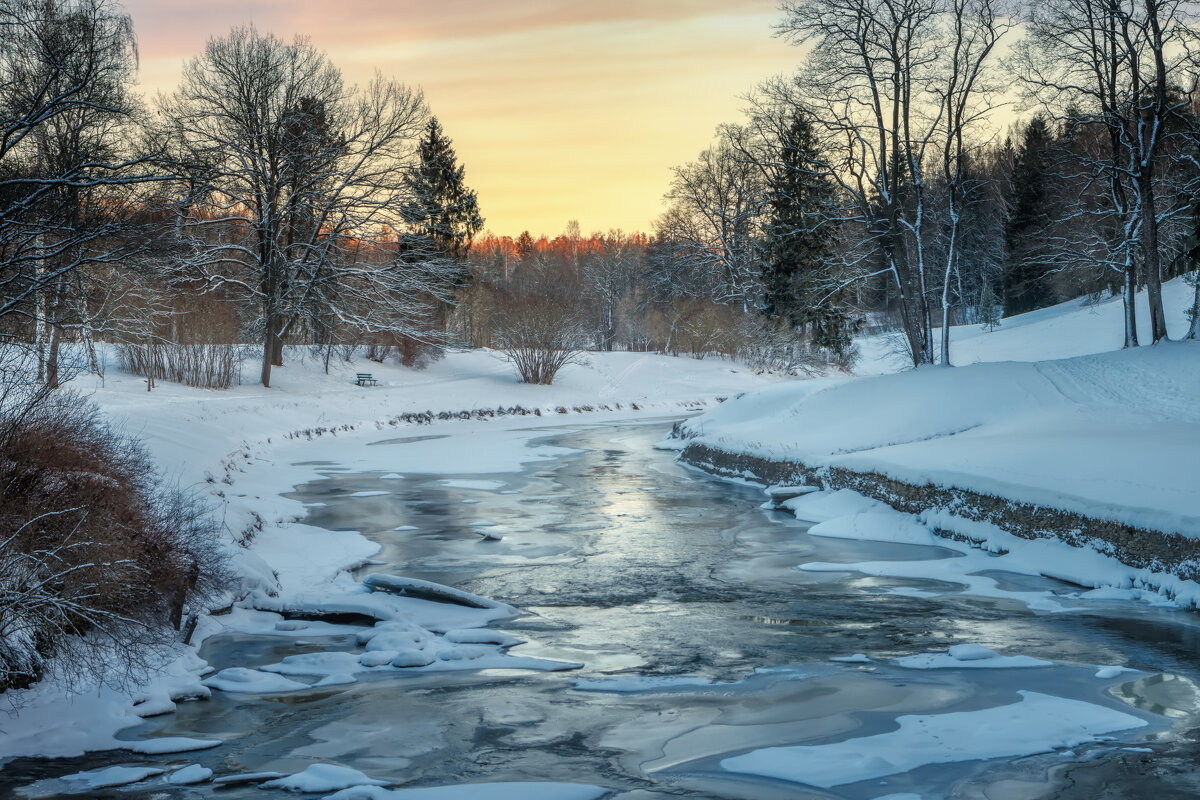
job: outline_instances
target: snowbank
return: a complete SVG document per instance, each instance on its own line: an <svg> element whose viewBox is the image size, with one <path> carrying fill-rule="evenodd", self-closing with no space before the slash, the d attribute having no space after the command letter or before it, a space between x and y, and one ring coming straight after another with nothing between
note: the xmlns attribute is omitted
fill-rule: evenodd
<svg viewBox="0 0 1200 800"><path fill-rule="evenodd" d="M1200 441L1200 343L1183 342L1053 361L984 363L954 369L928 368L863 379L776 386L737 398L681 426L681 437L715 450L880 475L917 486L953 487L1156 531L1200 538L1200 485L1195 481L1194 464Z"/></svg>

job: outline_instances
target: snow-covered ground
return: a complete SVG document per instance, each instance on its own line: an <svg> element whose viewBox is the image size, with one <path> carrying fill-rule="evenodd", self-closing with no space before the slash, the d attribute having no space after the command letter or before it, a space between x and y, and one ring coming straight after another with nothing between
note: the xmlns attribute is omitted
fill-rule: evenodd
<svg viewBox="0 0 1200 800"><path fill-rule="evenodd" d="M729 362L632 353L592 353L584 364L565 367L552 387L523 385L500 355L490 351L456 352L422 370L364 360L332 363L329 375L320 361L297 351L275 372L270 390L254 383L258 365L247 361L244 384L225 391L200 390L160 381L149 393L143 380L110 367L103 381L90 376L78 378L71 387L88 395L113 423L142 438L160 469L183 486L194 488L212 502L228 534L233 568L241 580L229 599L244 597L232 614L202 619L191 644L170 655L159 676L132 692L105 687L73 696L50 681L2 697L18 712L0 728L0 757L77 755L87 751L123 748L143 752L178 752L221 744L219 740L158 739L139 742L121 741L117 734L148 716L172 711L177 700L206 696L210 691L294 692L318 683L349 683L361 674L396 669L558 669L574 666L506 655L513 642L485 626L517 612L499 603L478 610L371 591L345 572L373 557L379 546L355 532L331 532L298 522L306 515L303 504L279 495L317 477L322 462L360 471L478 475L519 470L523 464L563 455L563 449L534 443L538 428L574 421L681 414L716 403L718 399L779 380ZM300 636L327 633L322 623L298 624L282 619L279 610L331 611L341 609L374 616L379 624L358 634L365 654L331 653L318 661L288 659L260 670L235 668L213 675L195 650L205 637L224 631ZM529 413L499 415L483 420L436 419L438 413L517 408ZM430 438L404 447L402 464L395 448L371 446L377 442L410 435ZM430 411L436 416L431 424L405 423L400 415ZM379 386L359 387L353 383L356 372L372 372ZM458 482L477 488L497 488L477 479Z"/></svg>
<svg viewBox="0 0 1200 800"><path fill-rule="evenodd" d="M683 436L717 449L820 467L840 467L885 475L912 484L952 487L1200 539L1200 486L1195 477L1195 461L1200 442L1200 342L1174 342L1121 351L1120 299L1095 305L1073 302L1010 319L992 333L973 326L951 332L957 369L933 367L868 377L819 380L768 387L739 397L686 423ZM956 518L949 509L932 509L921 519L876 518L871 507L846 508L831 514L815 510L824 500L811 494L785 504L807 519L828 520L826 535L913 541L933 526L955 532L994 552L1008 552L1009 569L1050 575L1088 585L1161 591L1188 605L1200 602L1200 587L1165 575L1126 569L1100 552L1076 551L1053 542L1024 542L993 527ZM1187 329L1183 311L1191 300L1191 288L1177 280L1165 287L1172 333L1179 336ZM880 340L868 340L865 372L892 368ZM917 578L918 565L857 565L869 575L900 569ZM806 569L846 569L846 565L806 565ZM935 573L946 565L927 565Z"/></svg>

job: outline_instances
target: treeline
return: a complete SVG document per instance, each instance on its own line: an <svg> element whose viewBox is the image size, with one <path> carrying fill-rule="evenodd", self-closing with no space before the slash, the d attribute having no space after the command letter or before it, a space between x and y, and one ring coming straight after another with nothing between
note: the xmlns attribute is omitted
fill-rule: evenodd
<svg viewBox="0 0 1200 800"><path fill-rule="evenodd" d="M793 371L833 360L844 362L851 357L848 338L819 353L820 346L796 335L791 326L763 315L756 303L733 302L725 280L706 263L697 263L681 253L676 242L662 236L614 231L582 235L577 222L571 222L561 236L533 238L527 231L515 239L488 234L475 242L469 257L471 280L460 294L451 322L451 331L458 341L471 346L507 348L519 334L528 342L528 329L536 325L546 333L541 342L547 350L646 351L698 357L716 355L739 359L757 368Z"/></svg>
<svg viewBox="0 0 1200 800"><path fill-rule="evenodd" d="M980 322L994 327L1001 313L1020 313L1083 295L1121 292L1125 299L1125 346L1137 345L1135 296L1142 290L1153 343L1167 338L1161 282L1196 270L1200 247L1200 105L1195 90L1200 73L1193 6L1161 0L1051 0L1020 6L993 0L807 0L785 3L777 34L807 49L797 74L767 82L749 94L746 121L720 127L715 143L695 160L676 169L655 246L674 255L679 285L700 286L715 301L784 320L811 340L837 349L856 326L884 314L901 330L913 364L950 363L949 324ZM1032 111L1005 136L996 134L998 109L1015 102ZM1198 286L1189 339L1200 332Z"/></svg>

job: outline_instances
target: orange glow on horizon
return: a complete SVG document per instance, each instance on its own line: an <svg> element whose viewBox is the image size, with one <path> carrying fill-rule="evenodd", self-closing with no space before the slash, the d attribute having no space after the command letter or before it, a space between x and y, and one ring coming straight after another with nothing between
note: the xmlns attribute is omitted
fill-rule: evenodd
<svg viewBox="0 0 1200 800"><path fill-rule="evenodd" d="M741 96L766 77L791 71L799 61L797 50L770 35L779 15L776 0L615 0L585 3L560 0L446 0L438 5L407 0L212 0L202 3L149 0L123 0L138 33L141 62L140 84L149 96L174 89L183 62L201 52L207 40L247 21L283 37L305 34L341 68L348 82L365 83L377 71L422 88L466 168L467 183L477 191L488 230L515 237L522 230L553 237L577 219L584 234L611 229L648 230L659 213L672 166L695 157L710 142L716 125L740 119Z"/></svg>

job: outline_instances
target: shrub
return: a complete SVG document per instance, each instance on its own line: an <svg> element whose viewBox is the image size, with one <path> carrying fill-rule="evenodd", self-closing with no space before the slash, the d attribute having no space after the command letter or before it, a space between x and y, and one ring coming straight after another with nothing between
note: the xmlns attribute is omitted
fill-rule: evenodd
<svg viewBox="0 0 1200 800"><path fill-rule="evenodd" d="M445 357L445 350L438 341L441 337L437 332L430 331L428 336L420 338L398 333L376 334L367 346L366 357L381 364L390 356L404 366L420 370Z"/></svg>
<svg viewBox="0 0 1200 800"><path fill-rule="evenodd" d="M167 341L138 344L124 343L118 346L119 365L125 372L159 380L166 380L200 388L227 389L239 383L244 350L237 344L183 344Z"/></svg>
<svg viewBox="0 0 1200 800"><path fill-rule="evenodd" d="M0 689L30 684L41 676L51 659L59 659L65 676L81 678L91 675L111 678L110 661L117 655L129 671L142 664L151 646L179 627L186 608L217 595L227 579L218 527L198 498L162 482L141 442L108 426L91 403L67 391L6 404L0 411L0 529L12 532L0 544Z"/></svg>
<svg viewBox="0 0 1200 800"><path fill-rule="evenodd" d="M166 288L146 285L131 293L119 309L120 323L117 327L118 363L124 371L154 380L166 380L200 388L225 389L240 382L244 349L239 343L239 326L236 305L218 295L200 292L200 287L184 285Z"/></svg>
<svg viewBox="0 0 1200 800"><path fill-rule="evenodd" d="M523 383L550 385L562 367L581 359L587 339L586 330L574 309L548 295L527 295L518 297L510 297L493 312L492 321L498 346L516 369Z"/></svg>

